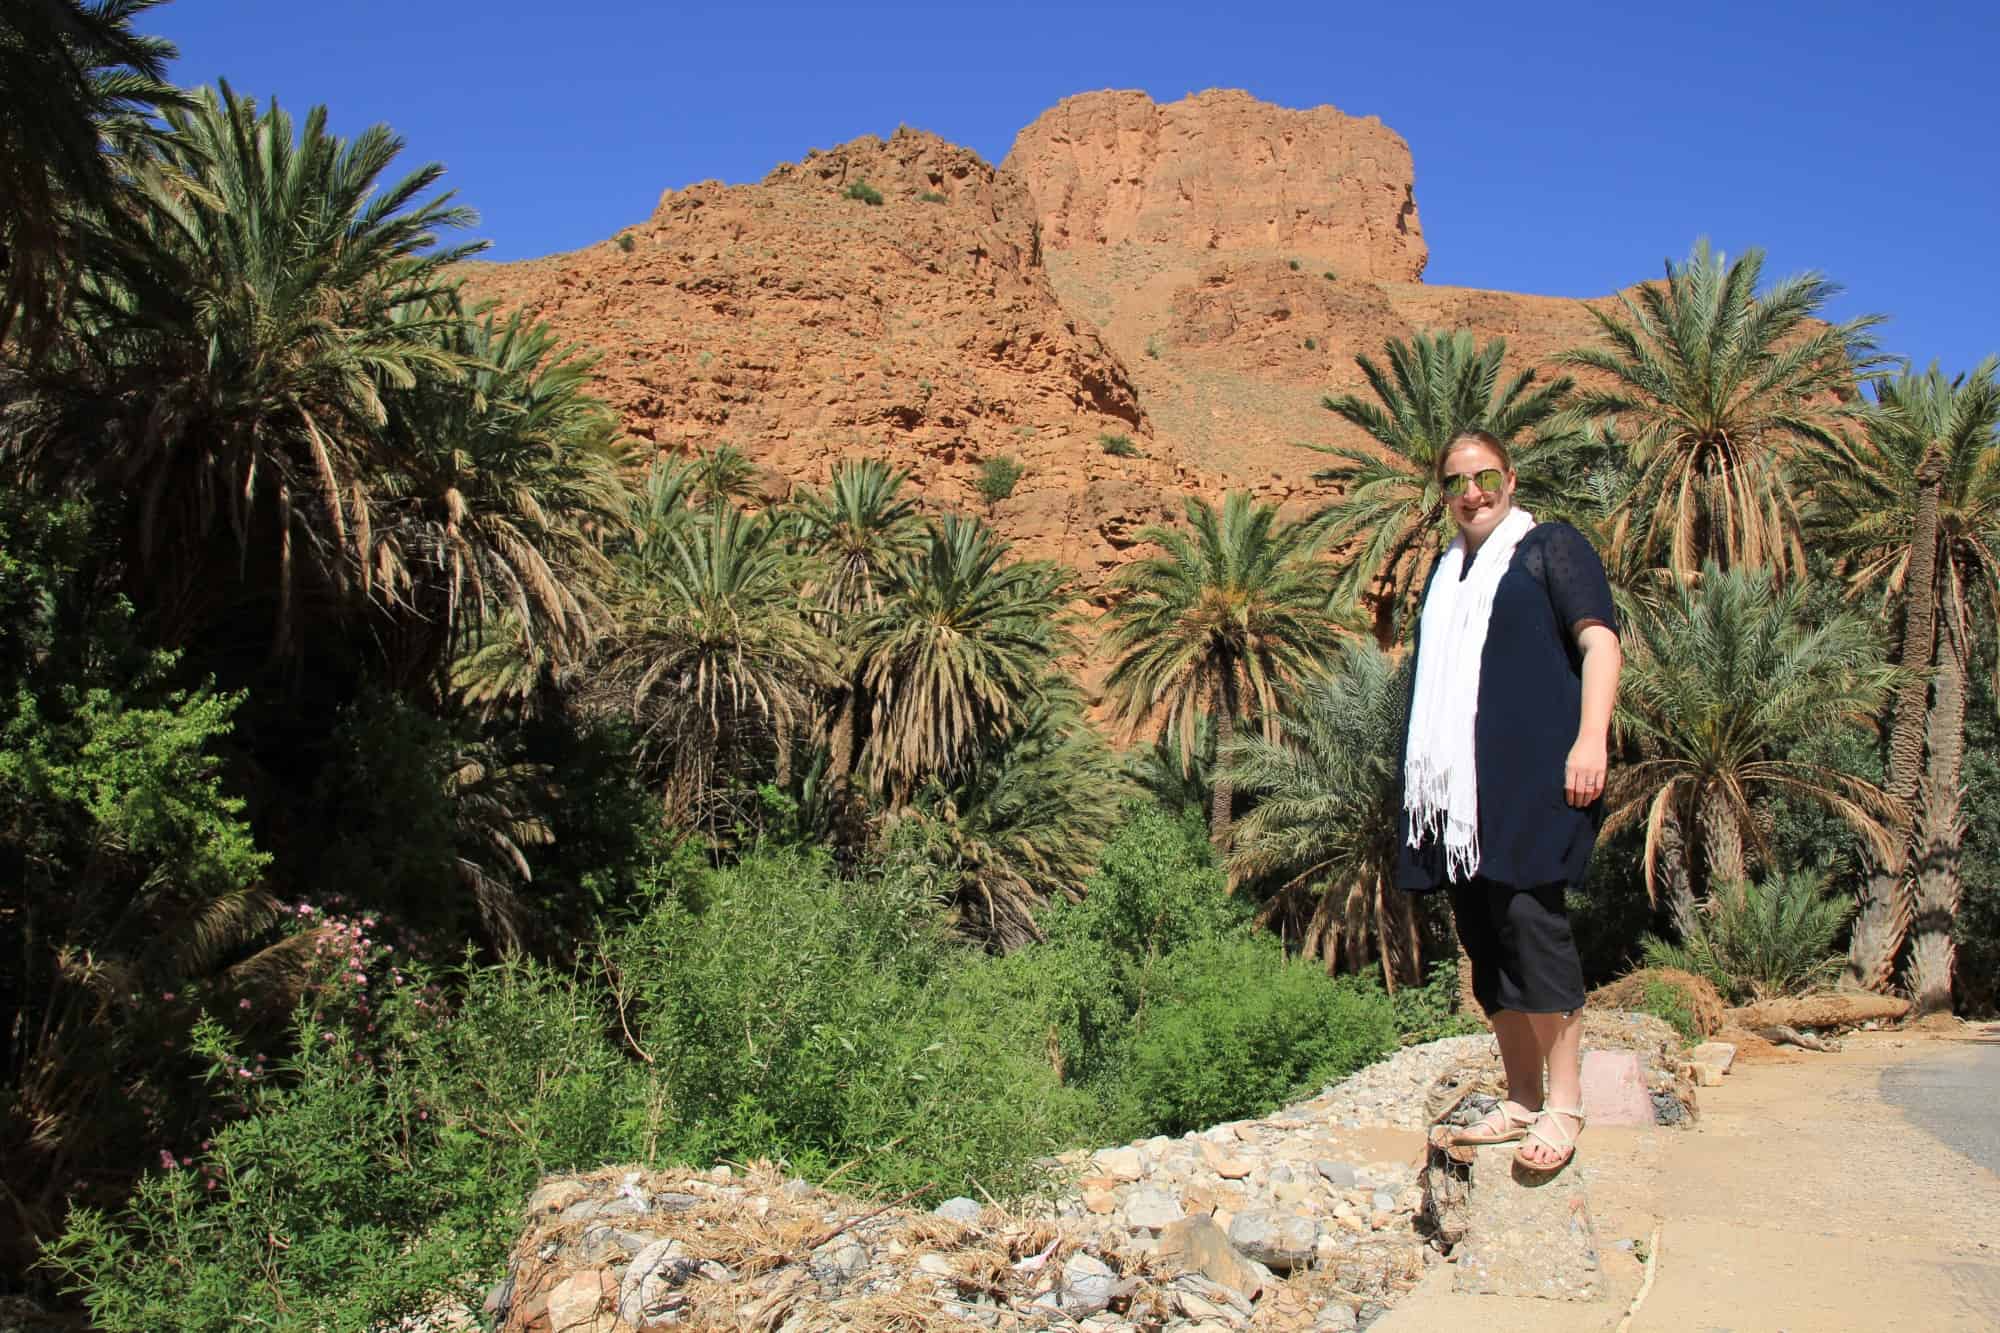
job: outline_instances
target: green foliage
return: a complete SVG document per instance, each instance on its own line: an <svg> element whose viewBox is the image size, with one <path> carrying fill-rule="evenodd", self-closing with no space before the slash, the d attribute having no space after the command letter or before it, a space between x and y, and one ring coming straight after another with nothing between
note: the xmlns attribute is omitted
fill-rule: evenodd
<svg viewBox="0 0 2000 1333"><path fill-rule="evenodd" d="M1301 261L1296 258L1293 258L1288 261L1288 268L1293 271L1299 271L1301 268Z"/></svg>
<svg viewBox="0 0 2000 1333"><path fill-rule="evenodd" d="M920 201L929 204L944 204L948 202L947 196L936 191L926 190L918 196Z"/></svg>
<svg viewBox="0 0 2000 1333"><path fill-rule="evenodd" d="M1009 498L1026 472L1026 468L1011 456L997 456L983 461L974 489L989 506Z"/></svg>
<svg viewBox="0 0 2000 1333"><path fill-rule="evenodd" d="M1200 941L1161 960L1145 973L1147 1004L1139 1013L1120 1076L1131 1096L1167 1134L1177 1134L1226 1120L1268 1112L1289 1096L1340 1077L1394 1049L1398 1040L1396 1016L1387 1004L1351 980L1335 981L1318 965L1285 959L1275 939L1246 937Z"/></svg>
<svg viewBox="0 0 2000 1333"><path fill-rule="evenodd" d="M1385 998L1393 1012L1400 1041L1406 1045L1419 1044L1454 1036L1475 1035L1484 1029L1474 1016L1457 1010L1458 978L1455 958L1442 958L1431 965L1427 979L1420 985L1405 985ZM1380 990L1372 976L1365 983Z"/></svg>
<svg viewBox="0 0 2000 1333"><path fill-rule="evenodd" d="M67 1284L82 1292L94 1325L108 1333L221 1332L259 1315L282 1326L366 1333L453 1295L474 1305L518 1227L517 1208L539 1175L617 1160L647 1160L656 1133L635 1068L603 1037L604 1021L586 987L532 963L512 962L468 973L462 997L449 1011L419 977L377 978L372 1011L353 989L323 991L296 1015L295 1054L267 1075L211 1020L196 1033L217 1096L240 1103L241 1115L215 1132L208 1147L147 1176L121 1214L78 1209L50 1257Z"/></svg>
<svg viewBox="0 0 2000 1333"><path fill-rule="evenodd" d="M630 232L619 232L615 238L615 243L622 252L628 253L632 252L635 246L635 239Z"/></svg>
<svg viewBox="0 0 2000 1333"><path fill-rule="evenodd" d="M1656 979L1648 979L1643 986L1640 1004L1641 1010L1665 1021L1682 1037L1683 1041L1691 1044L1701 1040L1700 1027L1692 1005L1683 991L1676 987Z"/></svg>
<svg viewBox="0 0 2000 1333"><path fill-rule="evenodd" d="M1100 435L1100 444L1104 453L1111 456L1128 458L1144 456L1129 435L1121 434L1105 433Z"/></svg>
<svg viewBox="0 0 2000 1333"><path fill-rule="evenodd" d="M1337 280L1337 273L1330 269L1323 272L1322 277L1328 281L1333 281Z"/></svg>
<svg viewBox="0 0 2000 1333"><path fill-rule="evenodd" d="M1250 915L1242 900L1229 896L1198 810L1174 814L1139 806L1104 850L1081 902L1062 905L1047 918L1051 942L1085 941L1115 958L1134 961L1163 957L1194 943L1244 932Z"/></svg>
<svg viewBox="0 0 2000 1333"><path fill-rule="evenodd" d="M848 185L842 196L850 200L858 200L870 206L881 206L884 201L883 195L864 180L858 179Z"/></svg>
<svg viewBox="0 0 2000 1333"><path fill-rule="evenodd" d="M906 1190L928 1185L948 1195L984 1187L998 1193L1034 1184L1034 1160L1080 1130L1086 1101L1059 1086L1036 1041L957 998L958 979L974 960L945 938L919 880L895 874L840 881L819 852L772 851L675 887L607 947L640 1047L650 1055L665 1086L675 1152L693 1160L778 1156L811 1175L860 1157L845 1179Z"/></svg>
<svg viewBox="0 0 2000 1333"><path fill-rule="evenodd" d="M1306 350L1311 351L1317 349L1317 342L1315 338L1311 337L1307 337L1304 341L1303 345Z"/></svg>
<svg viewBox="0 0 2000 1333"><path fill-rule="evenodd" d="M1706 904L1677 923L1683 936L1677 945L1649 935L1642 945L1646 966L1676 968L1709 978L1726 997L1738 1002L1800 992L1831 981L1842 967L1833 945L1854 909L1844 896L1829 892L1823 880L1813 873L1781 870L1760 881L1743 880L1718 886Z"/></svg>
<svg viewBox="0 0 2000 1333"><path fill-rule="evenodd" d="M1160 346L1157 335L1149 335L1145 344L1145 354L1152 359L1158 359L1161 355Z"/></svg>

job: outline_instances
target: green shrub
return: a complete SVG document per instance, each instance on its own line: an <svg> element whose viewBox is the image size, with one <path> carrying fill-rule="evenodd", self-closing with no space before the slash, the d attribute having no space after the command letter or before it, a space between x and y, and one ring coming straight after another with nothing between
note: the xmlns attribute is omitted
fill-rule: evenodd
<svg viewBox="0 0 2000 1333"><path fill-rule="evenodd" d="M1854 909L1846 896L1828 893L1824 879L1811 872L1779 871L1765 879L1721 886L1691 920L1678 923L1684 935L1678 944L1648 935L1641 949L1647 967L1673 967L1708 977L1726 997L1740 1001L1798 992L1833 981L1844 962L1832 947Z"/></svg>
<svg viewBox="0 0 2000 1333"><path fill-rule="evenodd" d="M1149 335L1145 345L1145 354L1152 359L1157 359L1162 355L1157 335Z"/></svg>
<svg viewBox="0 0 2000 1333"><path fill-rule="evenodd" d="M1105 847L1080 903L1061 903L1050 911L1044 924L1051 942L1086 939L1114 956L1135 963L1168 955L1192 944L1244 933L1251 912L1241 900L1226 894L1226 881L1216 863L1201 812L1191 811L1177 817L1157 808L1140 807Z"/></svg>
<svg viewBox="0 0 2000 1333"><path fill-rule="evenodd" d="M1018 461L1010 456L1000 456L984 461L974 488L989 506L1011 496L1026 470Z"/></svg>
<svg viewBox="0 0 2000 1333"><path fill-rule="evenodd" d="M1304 341L1304 348L1309 351L1316 350L1317 344L1316 339L1308 336Z"/></svg>
<svg viewBox="0 0 2000 1333"><path fill-rule="evenodd" d="M1299 1092L1341 1077L1397 1047L1397 1017L1385 998L1350 980L1336 981L1315 964L1285 959L1280 943L1266 935L1198 941L1146 969L1145 997L1119 1077L1133 1100L1160 1133L1178 1134L1226 1120L1266 1113Z"/></svg>
<svg viewBox="0 0 2000 1333"><path fill-rule="evenodd" d="M334 1007L301 1008L296 1025L297 1055L267 1077L210 1022L198 1034L219 1093L242 1104L243 1117L216 1131L205 1152L186 1155L148 1175L120 1216L79 1208L49 1258L105 1333L226 1330L251 1325L365 1333L454 1297L475 1305L517 1230L519 1204L539 1174L632 1158L644 1147L633 1068L608 1041L587 987L527 963L512 963L473 972L461 1003L448 1016L421 979L379 977L373 1014L351 989Z"/></svg>
<svg viewBox="0 0 2000 1333"><path fill-rule="evenodd" d="M1288 268L1293 271L1299 271L1301 268L1301 262L1298 258L1293 258L1288 261Z"/></svg>
<svg viewBox="0 0 2000 1333"><path fill-rule="evenodd" d="M635 239L630 232L620 232L615 239L615 243L622 252L630 253L635 247Z"/></svg>
<svg viewBox="0 0 2000 1333"><path fill-rule="evenodd" d="M1323 272L1322 277L1328 281L1333 281L1337 279L1337 273L1330 269Z"/></svg>
<svg viewBox="0 0 2000 1333"><path fill-rule="evenodd" d="M865 180L857 179L846 187L843 197L852 200L858 200L870 206L881 206L884 201L882 194L871 186Z"/></svg>
<svg viewBox="0 0 2000 1333"><path fill-rule="evenodd" d="M926 190L919 195L919 200L924 203L935 204L944 204L948 202L947 198L944 194L934 191Z"/></svg>
<svg viewBox="0 0 2000 1333"><path fill-rule="evenodd" d="M1124 458L1144 457L1142 452L1128 435L1105 433L1100 436L1100 442L1103 452L1108 455Z"/></svg>
<svg viewBox="0 0 2000 1333"><path fill-rule="evenodd" d="M1656 979L1649 978L1644 984L1640 1004L1641 1010L1665 1021L1679 1033L1685 1042L1692 1044L1701 1040L1700 1026L1692 1005L1680 989Z"/></svg>
<svg viewBox="0 0 2000 1333"><path fill-rule="evenodd" d="M677 883L608 947L638 1041L664 1082L675 1154L693 1161L770 1156L811 1177L858 1158L843 1179L902 1190L931 1185L945 1194L1030 1188L1039 1178L1035 1160L1063 1146L1088 1122L1088 1098L1061 1086L1039 1043L1018 1014L975 1013L955 993L980 958L945 937L927 885L900 874L839 880L823 852L763 850L733 867Z"/></svg>
<svg viewBox="0 0 2000 1333"><path fill-rule="evenodd" d="M1401 1042L1406 1045L1418 1044L1450 1037L1476 1034L1484 1029L1474 1016L1456 1011L1458 984L1456 959L1446 958L1433 963L1426 981L1420 986L1404 986L1386 998L1392 1007Z"/></svg>

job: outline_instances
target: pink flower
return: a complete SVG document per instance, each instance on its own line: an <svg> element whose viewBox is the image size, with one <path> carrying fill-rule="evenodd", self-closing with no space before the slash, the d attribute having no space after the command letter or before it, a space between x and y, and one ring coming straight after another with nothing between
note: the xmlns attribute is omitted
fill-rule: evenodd
<svg viewBox="0 0 2000 1333"><path fill-rule="evenodd" d="M162 1001L170 1003L176 1000L176 994L173 992L163 992L161 997Z"/></svg>
<svg viewBox="0 0 2000 1333"><path fill-rule="evenodd" d="M252 1009L252 1002L247 998L239 1000L239 1009L246 1011Z"/></svg>
<svg viewBox="0 0 2000 1333"><path fill-rule="evenodd" d="M211 1191L215 1189L217 1182L212 1176L205 1180L204 1185L205 1189Z"/></svg>
<svg viewBox="0 0 2000 1333"><path fill-rule="evenodd" d="M176 1160L172 1152L162 1149L159 1154L161 1164L164 1169L171 1170L176 1167Z"/></svg>

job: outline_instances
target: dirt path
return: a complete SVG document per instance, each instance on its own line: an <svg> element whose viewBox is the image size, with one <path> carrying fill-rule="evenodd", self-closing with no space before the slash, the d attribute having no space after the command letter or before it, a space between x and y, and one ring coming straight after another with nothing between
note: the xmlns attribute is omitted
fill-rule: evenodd
<svg viewBox="0 0 2000 1333"><path fill-rule="evenodd" d="M1644 1275L1639 1258L1657 1230L1654 1282L1628 1327L1634 1333L1702 1333L1725 1330L1988 1330L2000 1327L2000 1175L1931 1132L1957 1133L1959 1119L1978 1110L1989 1122L2000 1087L2000 1047L1873 1033L1852 1039L1841 1055L1786 1054L1742 1064L1719 1087L1702 1090L1702 1124L1693 1132L1590 1130L1582 1157L1609 1288L1609 1299L1590 1307L1453 1295L1449 1268L1440 1269L1376 1328L1385 1333L1465 1326L1488 1332L1618 1330ZM1976 1131L1955 1140L1976 1152L1987 1141Z"/></svg>

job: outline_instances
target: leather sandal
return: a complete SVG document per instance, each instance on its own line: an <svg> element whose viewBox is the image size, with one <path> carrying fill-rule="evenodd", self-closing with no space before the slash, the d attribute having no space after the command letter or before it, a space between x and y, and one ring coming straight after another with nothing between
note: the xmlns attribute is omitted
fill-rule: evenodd
<svg viewBox="0 0 2000 1333"><path fill-rule="evenodd" d="M1561 1154L1553 1163L1543 1163L1526 1156L1526 1144L1514 1154L1514 1162L1525 1171L1551 1176L1567 1166L1574 1157L1578 1136L1586 1123L1582 1109L1546 1107L1524 1135L1525 1139ZM1572 1131L1561 1121L1553 1119L1556 1115L1574 1119L1576 1128Z"/></svg>
<svg viewBox="0 0 2000 1333"><path fill-rule="evenodd" d="M1520 1141L1526 1137L1540 1114L1511 1101L1503 1100L1483 1118L1471 1125L1452 1130L1449 1135L1450 1142L1457 1145L1482 1146Z"/></svg>

